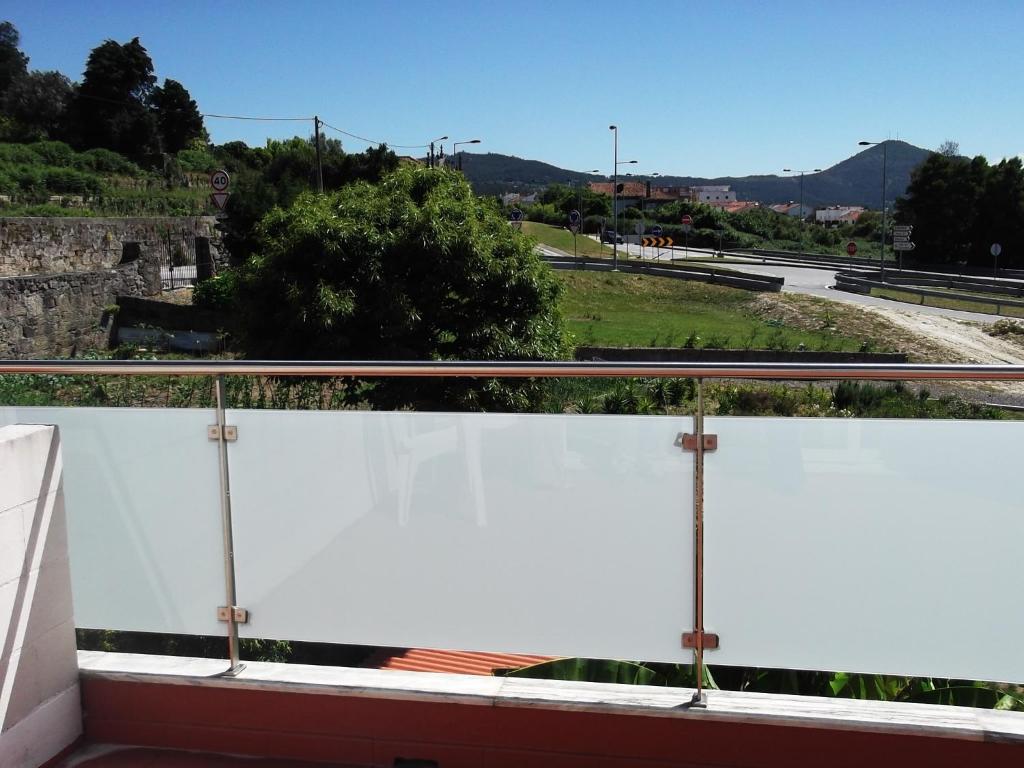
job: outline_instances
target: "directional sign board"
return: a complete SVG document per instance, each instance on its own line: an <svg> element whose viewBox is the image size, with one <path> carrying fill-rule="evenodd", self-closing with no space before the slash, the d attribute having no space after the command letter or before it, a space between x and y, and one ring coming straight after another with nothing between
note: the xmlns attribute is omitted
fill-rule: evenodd
<svg viewBox="0 0 1024 768"><path fill-rule="evenodd" d="M849 241L846 247L847 254L852 257L852 256L856 255L857 251L857 245L854 241Z"/></svg>
<svg viewBox="0 0 1024 768"><path fill-rule="evenodd" d="M894 250L899 251L909 251L914 250L916 246L913 242L905 241L896 241L893 245Z"/></svg>
<svg viewBox="0 0 1024 768"><path fill-rule="evenodd" d="M641 244L646 247L672 247L674 240L670 237L643 237L641 240Z"/></svg>
<svg viewBox="0 0 1024 768"><path fill-rule="evenodd" d="M990 248L990 254L997 258L1001 254L1002 250L1001 244L997 243L993 243Z"/></svg>
<svg viewBox="0 0 1024 768"><path fill-rule="evenodd" d="M214 192L225 192L229 186L230 178L227 172L223 170L215 170L210 177L210 185Z"/></svg>

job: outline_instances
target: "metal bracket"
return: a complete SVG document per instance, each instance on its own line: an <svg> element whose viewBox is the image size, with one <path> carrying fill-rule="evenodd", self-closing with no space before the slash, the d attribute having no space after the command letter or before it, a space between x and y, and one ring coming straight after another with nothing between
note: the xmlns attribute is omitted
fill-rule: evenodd
<svg viewBox="0 0 1024 768"><path fill-rule="evenodd" d="M715 650L719 648L720 640L718 634L705 632L701 633L697 632L687 632L682 634L682 647L685 649L696 649L698 646L698 638L701 634L703 638L703 644L702 646L704 650Z"/></svg>
<svg viewBox="0 0 1024 768"><path fill-rule="evenodd" d="M690 434L681 434L681 446L684 451L696 451L698 446L698 436ZM706 452L717 450L718 444L718 436L715 434L703 434L703 450Z"/></svg>
<svg viewBox="0 0 1024 768"><path fill-rule="evenodd" d="M238 434L237 426L229 425L223 426L223 439L227 442L237 442ZM208 440L220 441L221 437L221 427L215 424L207 427Z"/></svg>
<svg viewBox="0 0 1024 768"><path fill-rule="evenodd" d="M232 620L237 624L246 624L249 618L249 614L248 610L237 606L219 606L217 609L217 618L219 621L228 622Z"/></svg>

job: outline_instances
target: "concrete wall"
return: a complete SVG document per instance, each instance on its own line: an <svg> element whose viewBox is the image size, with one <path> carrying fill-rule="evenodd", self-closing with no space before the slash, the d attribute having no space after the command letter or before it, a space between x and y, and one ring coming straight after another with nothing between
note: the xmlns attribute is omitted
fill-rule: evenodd
<svg viewBox="0 0 1024 768"><path fill-rule="evenodd" d="M36 358L71 355L86 349L107 347L108 331L103 308L114 304L118 295L151 296L160 293L160 273L156 254L148 254L126 264L97 271L21 277L0 278L0 358Z"/></svg>
<svg viewBox="0 0 1024 768"><path fill-rule="evenodd" d="M215 217L160 217L142 218L54 217L50 218L0 217L0 277L91 271L110 268L119 263L125 243L134 242L153 247L165 241L168 231L177 240L184 233L210 238L213 243L214 259L219 260L216 245L219 241Z"/></svg>
<svg viewBox="0 0 1024 768"><path fill-rule="evenodd" d="M58 432L55 427L11 426L0 428L0 766L7 768L36 768L76 740L82 732L80 698L67 543L67 531L61 483L62 466Z"/></svg>

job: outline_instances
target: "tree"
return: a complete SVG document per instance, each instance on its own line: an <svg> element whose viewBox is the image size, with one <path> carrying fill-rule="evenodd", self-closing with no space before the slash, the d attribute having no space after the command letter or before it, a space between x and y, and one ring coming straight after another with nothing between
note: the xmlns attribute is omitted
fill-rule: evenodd
<svg viewBox="0 0 1024 768"><path fill-rule="evenodd" d="M9 21L0 22L0 97L4 94L13 83L26 74L29 58L22 53L19 48L20 40L20 34L14 25Z"/></svg>
<svg viewBox="0 0 1024 768"><path fill-rule="evenodd" d="M85 148L101 147L116 151L138 160L142 160L158 151L159 137L155 116L149 107L156 79L153 74L153 63L137 37L124 45L110 39L92 50L87 61L82 83L75 97L73 107L73 121L76 132L74 143Z"/></svg>
<svg viewBox="0 0 1024 768"><path fill-rule="evenodd" d="M59 134L73 90L70 80L58 71L34 71L15 80L0 99L0 111L12 121L13 125L8 130L8 137L20 141L32 141L54 137Z"/></svg>
<svg viewBox="0 0 1024 768"><path fill-rule="evenodd" d="M196 103L181 83L171 79L165 79L163 86L153 89L151 100L159 133L162 152L175 154L188 147L192 140L204 134L204 124Z"/></svg>
<svg viewBox="0 0 1024 768"><path fill-rule="evenodd" d="M959 157L959 143L952 140L945 140L939 147L937 151L939 154L948 157Z"/></svg>
<svg viewBox="0 0 1024 768"><path fill-rule="evenodd" d="M556 308L559 284L527 238L511 228L495 206L475 197L462 175L445 169L402 167L375 185L365 182L351 183L335 194L303 194L289 210L274 209L258 229L257 252L241 271L236 304L241 346L249 357L269 359L496 360L556 359L563 351L562 324ZM377 381L358 395L379 407L455 408L520 410L536 404L540 389L530 381L497 382L459 379Z"/></svg>
<svg viewBox="0 0 1024 768"><path fill-rule="evenodd" d="M236 262L244 261L255 249L255 226L275 205L286 209L304 192L315 187L316 154L313 139L293 138L285 141L268 140L266 148L252 149L237 141L215 148L215 155L224 162L233 179L233 192L228 202L224 225L226 245ZM385 145L357 154L345 154L339 141L321 136L321 153L325 191L336 190L351 182L361 180L373 182L398 167L398 158Z"/></svg>

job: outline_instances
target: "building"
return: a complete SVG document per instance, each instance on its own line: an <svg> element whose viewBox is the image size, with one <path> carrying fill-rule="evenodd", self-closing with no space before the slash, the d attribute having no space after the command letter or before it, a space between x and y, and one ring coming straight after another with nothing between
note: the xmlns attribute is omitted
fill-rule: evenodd
<svg viewBox="0 0 1024 768"><path fill-rule="evenodd" d="M705 204L711 207L720 209L728 213L739 213L760 207L760 203L753 201L741 201L734 200L730 201L716 201L706 202Z"/></svg>
<svg viewBox="0 0 1024 768"><path fill-rule="evenodd" d="M813 215L814 210L811 206L803 205L790 201L791 202L769 206L772 210L782 215L794 217L800 217L807 219Z"/></svg>
<svg viewBox="0 0 1024 768"><path fill-rule="evenodd" d="M709 204L723 202L737 202L737 197L736 192L731 190L729 185L712 185L710 186L697 186L691 187L691 200L695 202L705 203Z"/></svg>
<svg viewBox="0 0 1024 768"><path fill-rule="evenodd" d="M820 209L815 212L815 222L824 226L837 226L848 223L855 223L866 209L861 206L842 206L838 205Z"/></svg>

